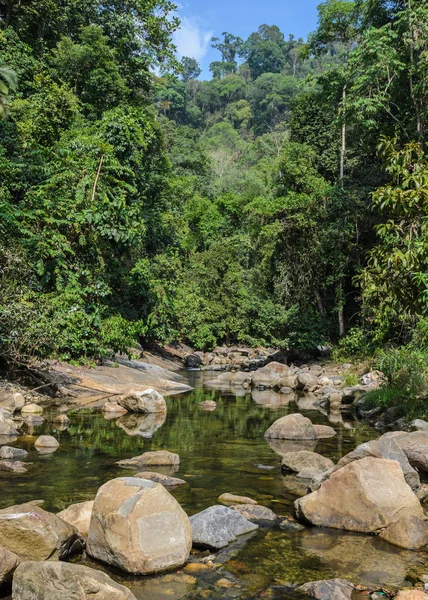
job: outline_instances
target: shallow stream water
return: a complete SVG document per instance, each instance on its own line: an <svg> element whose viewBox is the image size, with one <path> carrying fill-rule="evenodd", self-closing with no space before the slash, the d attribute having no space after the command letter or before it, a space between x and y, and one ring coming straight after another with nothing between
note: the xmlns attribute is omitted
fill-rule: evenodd
<svg viewBox="0 0 428 600"><path fill-rule="evenodd" d="M275 419L290 413L301 412L315 423L330 424L338 431L337 437L317 442L316 451L336 461L360 443L378 437L379 433L357 422L329 422L328 417L312 407L311 398L275 394L268 392L238 395L202 388L202 381L214 375L189 371L186 376L195 391L167 398L168 412L166 416L137 417L133 415L107 420L98 409L68 412L71 424L68 429L59 432L51 423L54 413L45 412L43 424L27 426L27 435L15 444L28 449L30 465L26 474L0 473L0 508L41 498L45 501L44 508L56 512L73 503L93 499L98 488L109 479L133 473L117 466L116 461L138 455L149 450L168 450L180 454L181 462L178 471L162 471L184 479L188 483L171 491L189 516L218 502L217 497L225 492L249 496L283 516L292 515L294 501L302 486L295 477L281 475L281 453L290 448L277 443L273 449L264 439L263 434ZM168 600L207 598L298 598L288 587L317 579L341 577L363 585L384 586L388 588L407 587L418 573L428 572L428 554L397 549L373 536L349 534L332 530L309 527L299 533L283 531L278 528L261 528L216 555L215 567L195 576L181 570L160 576L133 579L106 569L114 578L128 586L139 600ZM53 455L39 455L34 448L35 435L52 434L60 441L60 447ZM217 409L209 412L198 406L202 400L216 400ZM226 589L216 587L216 581L225 577L235 582L234 587Z"/></svg>

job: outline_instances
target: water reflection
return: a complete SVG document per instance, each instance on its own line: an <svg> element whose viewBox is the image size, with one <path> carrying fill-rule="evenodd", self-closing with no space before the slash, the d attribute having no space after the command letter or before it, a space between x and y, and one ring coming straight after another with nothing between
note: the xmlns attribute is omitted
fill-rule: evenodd
<svg viewBox="0 0 428 600"><path fill-rule="evenodd" d="M140 414L127 414L117 419L116 423L118 427L122 428L129 436L140 436L146 438L152 438L153 434L163 425L166 419L166 413L153 413L148 415Z"/></svg>

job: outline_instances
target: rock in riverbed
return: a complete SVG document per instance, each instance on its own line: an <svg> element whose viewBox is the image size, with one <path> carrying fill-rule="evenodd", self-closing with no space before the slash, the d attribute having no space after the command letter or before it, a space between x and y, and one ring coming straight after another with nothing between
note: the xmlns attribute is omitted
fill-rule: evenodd
<svg viewBox="0 0 428 600"><path fill-rule="evenodd" d="M47 435L43 435L38 437L34 444L37 450L41 453L50 453L56 451L59 446L59 442L52 436Z"/></svg>
<svg viewBox="0 0 428 600"><path fill-rule="evenodd" d="M287 415L276 420L265 433L265 438L293 440L314 440L318 439L316 432L312 423L310 420L299 413Z"/></svg>
<svg viewBox="0 0 428 600"><path fill-rule="evenodd" d="M27 472L26 464L21 461L17 460L0 460L0 471L21 474Z"/></svg>
<svg viewBox="0 0 428 600"><path fill-rule="evenodd" d="M8 446L4 446L0 448L0 457L1 459L12 460L20 458L25 458L28 454L28 452L22 449Z"/></svg>
<svg viewBox="0 0 428 600"><path fill-rule="evenodd" d="M57 514L57 516L77 529L80 534L84 537L88 536L90 523L94 502L95 501L86 501L79 503L73 504Z"/></svg>
<svg viewBox="0 0 428 600"><path fill-rule="evenodd" d="M180 458L178 454L173 453L166 451L151 451L130 459L125 459L117 462L118 465L125 468L130 468L137 469L149 466L177 466L180 462Z"/></svg>
<svg viewBox="0 0 428 600"><path fill-rule="evenodd" d="M73 553L80 551L83 547L83 542L76 529L55 515L33 504L28 503L13 506L0 510L0 539L3 546L16 554L23 560L33 559L38 560L45 560L57 557L62 559Z"/></svg>
<svg viewBox="0 0 428 600"><path fill-rule="evenodd" d="M229 493L224 493L219 496L218 501L225 505L244 504L251 504L255 505L258 504L257 501L245 496L241 496Z"/></svg>
<svg viewBox="0 0 428 600"><path fill-rule="evenodd" d="M111 413L118 414L122 415L128 412L124 407L119 405L116 401L108 401L102 406L102 411L106 413Z"/></svg>
<svg viewBox="0 0 428 600"><path fill-rule="evenodd" d="M9 390L5 390L0 393L0 407L8 410L13 413L19 411L24 407L25 403L25 399L21 393Z"/></svg>
<svg viewBox="0 0 428 600"><path fill-rule="evenodd" d="M18 556L4 547L0 545L0 587L10 582L12 578L13 573L19 564L20 560Z"/></svg>
<svg viewBox="0 0 428 600"><path fill-rule="evenodd" d="M167 490L161 485L147 480L134 477L124 477L109 481L99 489L94 503L87 544L87 551L89 555L101 561L133 574L150 574L182 566L188 559L192 543L192 531L189 519L179 504Z"/></svg>
<svg viewBox="0 0 428 600"><path fill-rule="evenodd" d="M236 511L225 506L217 505L208 508L201 512L189 517L193 532L193 544L211 549L219 549L225 547L239 536L255 530L258 526L250 522Z"/></svg>
<svg viewBox="0 0 428 600"><path fill-rule="evenodd" d="M310 582L298 587L296 591L306 594L318 600L351 600L354 587L352 583L344 579L333 579L331 580L325 580Z"/></svg>
<svg viewBox="0 0 428 600"><path fill-rule="evenodd" d="M43 562L28 561L21 564L16 570L13 581L13 600L136 600L134 595L125 587L116 583L106 573L84 566L55 561Z"/></svg>
<svg viewBox="0 0 428 600"><path fill-rule="evenodd" d="M401 467L396 461L368 457L351 463L336 471L321 486L317 491L295 501L295 509L298 517L308 521L315 525L368 533L374 533L391 525L404 516L414 516L422 518L423 511L419 501L405 481Z"/></svg>
<svg viewBox="0 0 428 600"><path fill-rule="evenodd" d="M278 516L271 510L267 507L256 504L237 504L230 507L236 511L247 519L252 522L275 522L279 520Z"/></svg>
<svg viewBox="0 0 428 600"><path fill-rule="evenodd" d="M428 524L420 518L413 516L408 516L402 518L392 525L382 531L379 537L393 544L402 548L417 550L428 546Z"/></svg>
<svg viewBox="0 0 428 600"><path fill-rule="evenodd" d="M186 482L182 479L153 472L149 471L146 471L135 474L134 477L148 480L162 485L165 487L174 487L180 485L186 484Z"/></svg>
<svg viewBox="0 0 428 600"><path fill-rule="evenodd" d="M299 472L303 469L310 467L324 472L333 469L334 465L333 461L317 453L303 450L304 451L291 452L285 455L282 461L282 470L285 472Z"/></svg>
<svg viewBox="0 0 428 600"><path fill-rule="evenodd" d="M152 413L163 413L167 412L167 407L166 402L163 396L155 390L151 388L141 391L130 391L117 399L118 404L130 412L147 414Z"/></svg>

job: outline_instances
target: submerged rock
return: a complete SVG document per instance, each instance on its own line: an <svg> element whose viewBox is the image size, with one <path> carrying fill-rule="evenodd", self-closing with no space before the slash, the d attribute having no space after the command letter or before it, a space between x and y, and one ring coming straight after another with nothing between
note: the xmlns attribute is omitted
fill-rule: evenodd
<svg viewBox="0 0 428 600"><path fill-rule="evenodd" d="M189 519L179 504L162 485L147 480L134 477L124 477L109 481L99 489L94 503L87 544L87 551L89 555L101 561L133 574L149 574L182 566L188 559L192 543L192 531Z"/></svg>
<svg viewBox="0 0 428 600"><path fill-rule="evenodd" d="M296 440L316 440L318 437L311 421L299 413L284 416L275 421L265 433L265 438Z"/></svg>
<svg viewBox="0 0 428 600"><path fill-rule="evenodd" d="M355 589L353 584L347 580L343 579L333 579L331 580L324 580L307 583L297 588L296 591L310 596L319 600L351 600L353 591Z"/></svg>
<svg viewBox="0 0 428 600"><path fill-rule="evenodd" d="M118 398L118 404L130 412L141 413L145 414L152 413L163 413L167 412L167 407L166 402L163 396L155 390L151 388L141 391L131 391Z"/></svg>
<svg viewBox="0 0 428 600"><path fill-rule="evenodd" d="M428 546L428 524L420 518L415 516L407 516L400 519L395 523L382 531L379 536L381 538L393 544L402 548L418 550L424 547Z"/></svg>
<svg viewBox="0 0 428 600"><path fill-rule="evenodd" d="M79 503L73 504L57 514L57 516L77 529L77 530L83 537L87 537L94 503L94 501L87 501Z"/></svg>
<svg viewBox="0 0 428 600"><path fill-rule="evenodd" d="M190 517L190 521L193 533L193 544L211 549L219 549L225 547L239 536L255 530L258 526L252 523L236 511L225 506L217 505L209 507L205 510Z"/></svg>
<svg viewBox="0 0 428 600"><path fill-rule="evenodd" d="M320 439L329 438L333 437L337 435L336 431L331 427L326 425L321 425L315 424L313 425L317 438Z"/></svg>
<svg viewBox="0 0 428 600"><path fill-rule="evenodd" d="M303 451L287 453L282 460L282 470L285 472L299 472L307 468L314 468L320 471L328 471L334 468L334 464L333 461L317 453L303 450Z"/></svg>
<svg viewBox="0 0 428 600"><path fill-rule="evenodd" d="M255 504L237 504L230 507L250 521L254 522L263 521L274 521L274 522L279 520L278 516L270 509L264 506L259 505Z"/></svg>
<svg viewBox="0 0 428 600"><path fill-rule="evenodd" d="M62 559L83 549L83 541L74 527L55 515L33 504L28 503L13 506L0 510L0 540L4 547L18 555L22 560L45 560L57 557Z"/></svg>
<svg viewBox="0 0 428 600"><path fill-rule="evenodd" d="M85 566L55 561L43 562L28 561L23 563L16 569L13 581L13 600L123 600L136 600L135 596L125 587L115 582L105 573Z"/></svg>
<svg viewBox="0 0 428 600"><path fill-rule="evenodd" d="M394 523L404 516L423 517L423 512L419 501L405 481L401 468L396 461L369 457L351 463L336 471L321 486L317 491L295 501L295 509L298 517L315 525L368 533L376 532Z"/></svg>
<svg viewBox="0 0 428 600"><path fill-rule="evenodd" d="M258 505L257 501L245 496L241 496L229 493L224 493L218 497L218 501L226 505L243 504L247 504Z"/></svg>
<svg viewBox="0 0 428 600"><path fill-rule="evenodd" d="M26 464L21 461L17 460L0 460L0 471L16 473L21 474L27 472Z"/></svg>
<svg viewBox="0 0 428 600"><path fill-rule="evenodd" d="M125 468L133 468L137 469L148 466L175 466L180 464L180 458L178 454L165 451L151 451L142 454L142 455L129 459L125 459L117 462L118 465Z"/></svg>
<svg viewBox="0 0 428 600"><path fill-rule="evenodd" d="M149 471L145 471L136 474L133 476L139 478L144 479L158 483L166 487L174 487L180 485L188 483L182 479L158 473Z"/></svg>

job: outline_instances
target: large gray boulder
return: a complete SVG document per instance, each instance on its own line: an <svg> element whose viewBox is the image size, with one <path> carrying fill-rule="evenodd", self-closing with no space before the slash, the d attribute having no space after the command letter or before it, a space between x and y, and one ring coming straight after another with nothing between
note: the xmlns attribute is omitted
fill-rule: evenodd
<svg viewBox="0 0 428 600"><path fill-rule="evenodd" d="M163 413L167 412L167 407L166 402L163 396L155 390L151 388L141 391L132 390L118 398L118 404L130 412L147 414L152 413Z"/></svg>
<svg viewBox="0 0 428 600"><path fill-rule="evenodd" d="M25 399L21 393L10 390L4 390L0 392L0 408L6 409L12 413L20 411L25 405Z"/></svg>
<svg viewBox="0 0 428 600"><path fill-rule="evenodd" d="M265 438L296 440L314 440L318 439L314 426L310 420L299 413L287 415L276 420L265 433Z"/></svg>
<svg viewBox="0 0 428 600"><path fill-rule="evenodd" d="M134 477L124 477L109 481L99 489L93 507L86 550L90 556L127 572L135 574L150 574L182 566L188 559L192 543L192 530L189 519L174 497L161 484Z"/></svg>
<svg viewBox="0 0 428 600"><path fill-rule="evenodd" d="M250 532L256 530L258 526L252 523L236 511L228 507L219 505L215 505L208 508L201 512L194 515L190 518L193 534L193 543L194 545L212 549L219 549L224 547L236 539L236 537Z"/></svg>
<svg viewBox="0 0 428 600"><path fill-rule="evenodd" d="M403 472L406 481L413 491L419 489L421 482L418 474L411 465L406 455L400 447L394 437L382 437L380 439L361 444L352 451L340 459L335 468L337 470L354 461L371 456L371 457L382 458L390 460L394 460L398 462Z"/></svg>
<svg viewBox="0 0 428 600"><path fill-rule="evenodd" d="M0 539L3 546L17 555L23 560L31 559L40 561L55 558L63 559L81 550L84 544L76 528L67 523L57 516L33 504L16 505L0 510Z"/></svg>
<svg viewBox="0 0 428 600"><path fill-rule="evenodd" d="M329 479L323 482L318 490L295 501L295 509L298 517L315 525L368 533L376 533L406 516L414 516L422 518L423 512L420 502L406 482L400 465L395 461L371 457L367 457L349 464L332 473Z"/></svg>
<svg viewBox="0 0 428 600"><path fill-rule="evenodd" d="M19 459L27 457L28 453L26 450L18 448L7 446L2 446L0 449L0 459L4 459L9 460Z"/></svg>
<svg viewBox="0 0 428 600"><path fill-rule="evenodd" d="M20 560L18 556L4 547L0 545L0 587L1 587L9 583L12 579L13 574L20 562Z"/></svg>
<svg viewBox="0 0 428 600"><path fill-rule="evenodd" d="M307 372L297 373L296 384L296 389L303 391L308 391L312 389L317 383L317 377Z"/></svg>
<svg viewBox="0 0 428 600"><path fill-rule="evenodd" d="M137 600L130 590L114 581L105 573L85 566L55 561L41 562L28 561L23 563L16 569L13 581L13 600Z"/></svg>
<svg viewBox="0 0 428 600"><path fill-rule="evenodd" d="M267 389L272 388L278 385L281 379L281 375L269 364L265 366L256 370L252 375L252 386L256 388Z"/></svg>

